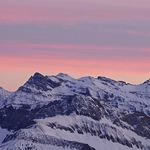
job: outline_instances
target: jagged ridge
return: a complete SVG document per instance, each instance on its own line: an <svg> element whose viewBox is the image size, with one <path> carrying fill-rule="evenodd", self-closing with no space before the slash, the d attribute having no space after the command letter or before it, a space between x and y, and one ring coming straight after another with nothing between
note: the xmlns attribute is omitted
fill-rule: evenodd
<svg viewBox="0 0 150 150"><path fill-rule="evenodd" d="M60 114L62 116L61 121L66 117L63 115L73 118L77 115L86 117L91 119L87 122L84 122L84 120L80 119L76 123L69 126L63 126L56 121L44 126L60 132L66 130L64 134L68 135L72 134L85 135L89 134L89 135L101 140L106 139L115 143L136 149L149 149L149 142L144 138L150 139L150 104L149 81L139 85L135 85L127 84L122 81L116 81L103 77L94 78L92 77L84 77L79 79L75 79L65 74L60 74L56 76L44 76L36 72L27 82L3 102L0 111L0 127L13 131L14 133L7 136L3 141L5 146L2 148L6 148L12 140L16 140L20 141L20 133L22 133L22 128L24 132L36 133L34 130L31 132L31 129L38 124L33 119L45 119L51 116L50 120ZM33 136L38 140L38 136L41 142L40 137L46 137L45 133L40 133L41 135ZM30 141L29 135L28 138L24 135L29 140L25 140L26 142L31 144L33 140ZM110 122L101 123L101 122L105 118ZM129 130L131 134L130 136L124 136ZM42 144L44 143L36 142L35 148L38 144ZM48 136L53 137L53 132ZM56 141L60 142L58 136ZM64 138L63 141L70 141ZM38 122L43 122L43 120L39 120ZM95 121L100 122L95 124ZM75 138L76 142L79 139ZM59 146L63 148L63 145ZM83 141L82 145L84 145Z"/></svg>

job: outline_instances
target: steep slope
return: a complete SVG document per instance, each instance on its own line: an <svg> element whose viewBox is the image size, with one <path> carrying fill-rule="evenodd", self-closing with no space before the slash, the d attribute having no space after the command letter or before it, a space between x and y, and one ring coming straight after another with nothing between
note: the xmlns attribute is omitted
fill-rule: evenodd
<svg viewBox="0 0 150 150"><path fill-rule="evenodd" d="M0 88L0 105L3 103L6 98L10 96L12 92L7 91L1 87Z"/></svg>
<svg viewBox="0 0 150 150"><path fill-rule="evenodd" d="M145 149L147 148L143 145L148 145L148 140L143 139L139 136L137 135L133 132L129 132L129 130L125 129L121 129L117 126L113 124L112 123L109 119L104 118L100 121L98 121L94 120L89 117L73 115L69 116L58 116L50 118L42 119L36 119L34 125L27 129L22 129L18 131L13 134L6 137L4 142L7 142L0 148L7 149L11 142L11 148L16 149L18 147L21 149L27 144L30 149L39 149L39 144L45 149L49 147L54 146L59 147L65 149L69 148L90 150L98 149L102 150L103 149L109 149L111 146L111 149L117 150L124 149L128 150L129 149ZM143 140L142 142L139 140ZM137 139L134 138L136 137Z"/></svg>
<svg viewBox="0 0 150 150"><path fill-rule="evenodd" d="M94 78L92 77L84 77L79 79L75 79L65 74L60 73L56 76L44 76L36 72L29 80L8 98L2 103L0 110L0 126L3 131L5 130L8 135L3 137L3 141L0 145L0 149L4 150L10 147L17 150L26 148L31 149L60 149L58 150L66 149L91 150L89 149L103 150L113 149L117 150L124 149L150 149L150 103L150 94L149 90L150 82L149 80L139 85L135 85L127 84L122 81L116 81L103 77ZM11 130L11 133L7 132Z"/></svg>

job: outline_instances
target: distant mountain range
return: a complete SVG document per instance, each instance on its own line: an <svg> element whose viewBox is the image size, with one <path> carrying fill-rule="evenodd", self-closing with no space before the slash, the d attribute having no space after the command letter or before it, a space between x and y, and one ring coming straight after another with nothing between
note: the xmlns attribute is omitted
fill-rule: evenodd
<svg viewBox="0 0 150 150"><path fill-rule="evenodd" d="M130 149L139 150L141 149L146 150L150 150L150 79L139 85L128 84L122 81L116 81L108 78L102 77L95 78L91 77L83 77L79 79L75 79L66 74L61 73L56 76L44 76L39 73L35 73L33 77L32 75L27 82L16 91L12 93L0 88L0 150L6 150L10 149L15 150L111 150L132 150Z"/></svg>

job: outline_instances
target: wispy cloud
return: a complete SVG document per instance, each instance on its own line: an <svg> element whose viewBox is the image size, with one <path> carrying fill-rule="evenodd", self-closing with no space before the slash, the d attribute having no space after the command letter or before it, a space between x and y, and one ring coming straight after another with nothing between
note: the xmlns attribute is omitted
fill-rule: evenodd
<svg viewBox="0 0 150 150"><path fill-rule="evenodd" d="M146 31L134 30L128 30L127 33L139 36L150 37L150 31Z"/></svg>
<svg viewBox="0 0 150 150"><path fill-rule="evenodd" d="M78 74L78 76L82 74L95 75L113 75L117 77L119 76L130 79L130 75L132 74L132 80L134 80L136 75L144 76L148 76L150 72L150 44L149 40L150 34L150 0L107 0L63 0L27 0L23 1L17 0L0 0L0 71L14 71L31 72L38 71L47 72L51 69L51 72L65 72L71 74Z"/></svg>
<svg viewBox="0 0 150 150"><path fill-rule="evenodd" d="M149 65L150 61L149 57L150 55L150 49L146 48L126 47L93 46L81 45L57 44L46 44L28 43L12 41L2 41L0 46L7 50L0 54L0 70L15 70L37 71L35 70L45 71L51 69L56 71L59 70L64 70L67 72L72 72L75 70L79 73L80 71L90 73L91 71L95 74L99 72L112 73L114 74L119 73L142 73L150 73ZM10 47L11 49L9 53L7 51ZM17 49L15 53L14 52L15 49ZM14 50L11 52L12 48ZM42 48L39 50L37 49Z"/></svg>
<svg viewBox="0 0 150 150"><path fill-rule="evenodd" d="M87 2L83 1L69 1L65 0L66 2L62 1L56 2L58 1L49 0L51 1L45 1L45 6L43 0L41 5L40 1L38 6L38 4L35 4L39 2L33 1L28 2L30 1L23 2L17 1L19 2L14 5L11 1L10 4L0 2L0 22L3 23L26 23L30 22L39 24L44 21L49 22L83 22L88 21L86 22L97 21L115 19L150 19L150 10L148 6L147 5L150 5L150 2L147 2L147 4L143 2L138 1L134 2L134 5L126 5L124 4L128 2L116 2L116 3L109 0L109 3L95 1L95 2L91 1ZM127 4L131 4L133 3L129 3Z"/></svg>

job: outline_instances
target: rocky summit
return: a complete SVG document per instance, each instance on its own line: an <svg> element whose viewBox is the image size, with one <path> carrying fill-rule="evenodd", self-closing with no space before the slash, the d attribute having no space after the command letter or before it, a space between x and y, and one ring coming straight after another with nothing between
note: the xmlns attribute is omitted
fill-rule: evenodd
<svg viewBox="0 0 150 150"><path fill-rule="evenodd" d="M150 150L150 80L148 80L143 83L138 85L134 85L121 81L117 81L103 77L94 78L89 76L75 79L68 75L61 73L55 76L44 76L39 73L35 73L23 86L19 87L17 91L11 93L7 91L0 92L0 150L6 150L10 149L15 150L111 150L141 150Z"/></svg>

